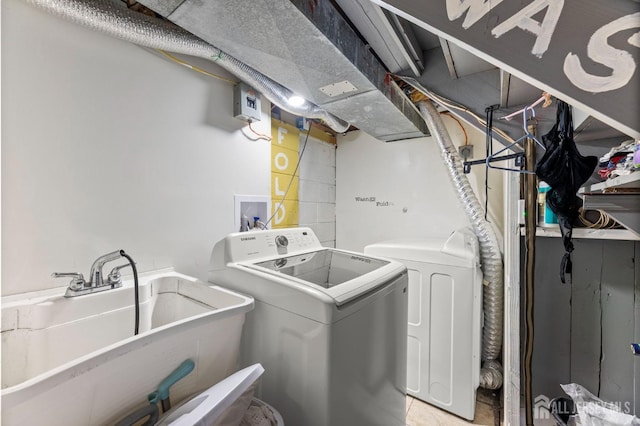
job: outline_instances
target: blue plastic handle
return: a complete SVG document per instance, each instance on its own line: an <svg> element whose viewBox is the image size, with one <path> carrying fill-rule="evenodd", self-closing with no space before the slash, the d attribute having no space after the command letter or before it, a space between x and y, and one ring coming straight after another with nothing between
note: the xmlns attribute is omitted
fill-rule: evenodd
<svg viewBox="0 0 640 426"><path fill-rule="evenodd" d="M191 359L187 359L175 370L160 383L156 391L148 395L148 400L150 404L156 404L161 401L165 400L169 398L169 388L187 375L194 369L195 363Z"/></svg>

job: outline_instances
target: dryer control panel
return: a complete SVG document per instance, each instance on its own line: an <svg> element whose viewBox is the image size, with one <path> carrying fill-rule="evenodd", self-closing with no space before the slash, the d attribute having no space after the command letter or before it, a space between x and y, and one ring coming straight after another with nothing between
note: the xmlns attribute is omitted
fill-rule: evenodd
<svg viewBox="0 0 640 426"><path fill-rule="evenodd" d="M322 248L320 241L315 234L310 228L301 227L299 228L287 228L259 231L253 231L229 234L224 240L225 250L225 257L227 262L238 262L267 257L274 257L286 255L298 252L310 251Z"/></svg>

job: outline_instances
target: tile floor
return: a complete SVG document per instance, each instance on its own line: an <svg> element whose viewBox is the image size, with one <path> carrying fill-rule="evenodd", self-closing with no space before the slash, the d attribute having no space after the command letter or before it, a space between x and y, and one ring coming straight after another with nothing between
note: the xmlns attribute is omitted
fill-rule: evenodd
<svg viewBox="0 0 640 426"><path fill-rule="evenodd" d="M493 426L499 424L499 417L497 422L494 415L494 409L495 401L492 396L479 393L478 395L475 416L473 422L467 420L428 404L418 399L407 396L407 403L406 401L407 413L406 422L407 426L453 426L476 425Z"/></svg>

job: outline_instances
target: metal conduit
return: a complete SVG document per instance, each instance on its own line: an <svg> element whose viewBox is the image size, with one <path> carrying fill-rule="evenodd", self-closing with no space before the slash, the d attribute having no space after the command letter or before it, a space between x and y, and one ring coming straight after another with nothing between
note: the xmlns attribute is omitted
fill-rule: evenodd
<svg viewBox="0 0 640 426"><path fill-rule="evenodd" d="M482 353L483 362L480 374L480 386L487 389L497 389L501 387L503 382L503 368L497 359L501 352L503 331L503 301L504 297L503 280L503 265L497 237L489 224L484 218L483 210L477 197L473 191L463 169L457 149L453 144L444 123L434 105L429 101L421 101L417 105L432 134L440 146L443 159L459 199L463 206L479 241L482 273L483 271L483 301L484 319Z"/></svg>
<svg viewBox="0 0 640 426"><path fill-rule="evenodd" d="M309 101L298 107L287 104L293 92L247 65L172 23L150 16L130 10L124 6L109 0L25 0L28 2L54 15L125 41L149 48L162 50L204 58L218 64L260 92L275 105L293 114L307 118L321 119L336 132L345 133L351 125Z"/></svg>

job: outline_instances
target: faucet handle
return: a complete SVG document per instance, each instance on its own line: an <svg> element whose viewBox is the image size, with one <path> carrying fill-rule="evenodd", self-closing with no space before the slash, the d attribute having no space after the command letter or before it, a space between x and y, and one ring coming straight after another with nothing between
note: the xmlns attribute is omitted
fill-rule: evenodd
<svg viewBox="0 0 640 426"><path fill-rule="evenodd" d="M125 264L114 267L108 275L108 284L110 285L114 285L119 286L122 282L120 270L127 267L132 266L129 264Z"/></svg>
<svg viewBox="0 0 640 426"><path fill-rule="evenodd" d="M69 273L61 273L55 272L51 274L51 278L69 277L73 277L69 284L69 288L73 290L79 290L84 288L86 282L82 273L75 273L77 272Z"/></svg>

